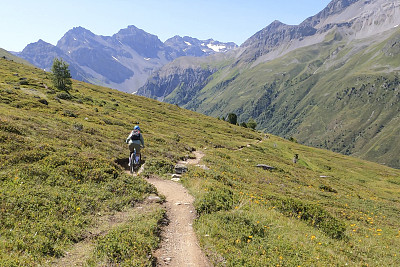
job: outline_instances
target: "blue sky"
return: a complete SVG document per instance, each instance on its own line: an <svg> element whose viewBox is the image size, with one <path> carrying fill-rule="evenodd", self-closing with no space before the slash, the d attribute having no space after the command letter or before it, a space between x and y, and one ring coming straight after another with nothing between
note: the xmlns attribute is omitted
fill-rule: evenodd
<svg viewBox="0 0 400 267"><path fill-rule="evenodd" d="M68 0L2 0L2 9L0 17L0 47L10 51L21 51L27 44L38 41L40 39L55 45L67 31L74 27L81 26L99 35L110 36L129 25L134 25L149 33L156 35L163 41L176 35L189 36L200 39L212 38L224 42L232 41L240 45L248 38L275 20L279 20L287 24L298 24L308 17L314 15L327 6L330 0L209 0L105 0Z"/></svg>

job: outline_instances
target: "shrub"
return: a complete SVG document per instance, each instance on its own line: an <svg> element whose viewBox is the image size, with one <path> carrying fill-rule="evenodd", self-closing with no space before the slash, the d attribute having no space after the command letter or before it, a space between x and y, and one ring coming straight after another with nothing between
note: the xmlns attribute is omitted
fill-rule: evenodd
<svg viewBox="0 0 400 267"><path fill-rule="evenodd" d="M250 118L248 122L247 123L247 127L253 129L254 131L257 126L257 124L254 119Z"/></svg>
<svg viewBox="0 0 400 267"><path fill-rule="evenodd" d="M69 94L65 92L61 92L57 94L56 97L60 99L67 100L71 100L72 98L73 97Z"/></svg>
<svg viewBox="0 0 400 267"><path fill-rule="evenodd" d="M174 170L174 165L169 161L163 158L161 159L153 158L146 162L145 176L146 175L155 174L161 175L169 173L172 173Z"/></svg>
<svg viewBox="0 0 400 267"><path fill-rule="evenodd" d="M76 117L74 118L78 117L75 113L69 110L64 110L63 115L63 116L70 117Z"/></svg>
<svg viewBox="0 0 400 267"><path fill-rule="evenodd" d="M46 105L48 105L49 104L47 100L45 99L39 99L38 101L43 104Z"/></svg>
<svg viewBox="0 0 400 267"><path fill-rule="evenodd" d="M334 193L338 193L337 190L336 190L333 188L329 186L324 185L320 185L319 188L324 191Z"/></svg>
<svg viewBox="0 0 400 267"><path fill-rule="evenodd" d="M93 256L89 261L89 265L98 265L102 262L106 261L107 265L114 266L155 266L156 260L152 255L152 251L157 248L159 241L159 226L165 215L165 211L160 209L146 214L135 216L127 225L121 226L111 231L106 235L98 240Z"/></svg>
<svg viewBox="0 0 400 267"><path fill-rule="evenodd" d="M290 198L281 198L283 199L273 200L272 201L275 205L283 214L287 216L300 218L302 220L326 233L326 234L332 238L339 239L345 238L345 223L334 217L321 207L314 204L309 203L305 203L301 201Z"/></svg>
<svg viewBox="0 0 400 267"><path fill-rule="evenodd" d="M18 135L22 135L22 131L17 127L15 125L11 124L6 121L2 121L1 119L0 124L0 130L6 132L13 133Z"/></svg>
<svg viewBox="0 0 400 267"><path fill-rule="evenodd" d="M230 189L216 186L214 186L209 188L207 193L205 195L195 202L195 207L198 214L200 215L204 213L208 214L219 211L224 210L228 210L232 209L234 200L233 193Z"/></svg>

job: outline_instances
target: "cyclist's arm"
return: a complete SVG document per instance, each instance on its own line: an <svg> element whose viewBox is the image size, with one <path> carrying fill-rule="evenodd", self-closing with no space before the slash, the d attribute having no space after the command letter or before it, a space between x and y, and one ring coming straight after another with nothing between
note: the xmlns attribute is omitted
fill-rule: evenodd
<svg viewBox="0 0 400 267"><path fill-rule="evenodd" d="M140 135L140 141L143 148L145 147L144 143L144 139L141 133Z"/></svg>
<svg viewBox="0 0 400 267"><path fill-rule="evenodd" d="M127 138L126 141L126 143L129 143L129 141L131 138L133 132L131 132Z"/></svg>

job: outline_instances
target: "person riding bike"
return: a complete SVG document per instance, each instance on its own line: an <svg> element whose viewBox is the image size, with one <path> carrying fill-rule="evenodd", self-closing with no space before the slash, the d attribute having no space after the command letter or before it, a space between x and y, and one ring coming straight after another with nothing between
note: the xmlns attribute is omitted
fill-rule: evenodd
<svg viewBox="0 0 400 267"><path fill-rule="evenodd" d="M140 128L137 124L129 135L127 139L126 138L126 143L128 143L130 152L130 156L136 149L136 161L138 161L140 162L141 157L140 150L145 147L144 143L144 139L143 136L140 131ZM129 166L134 163L129 162ZM129 157L129 161L130 159L132 157Z"/></svg>

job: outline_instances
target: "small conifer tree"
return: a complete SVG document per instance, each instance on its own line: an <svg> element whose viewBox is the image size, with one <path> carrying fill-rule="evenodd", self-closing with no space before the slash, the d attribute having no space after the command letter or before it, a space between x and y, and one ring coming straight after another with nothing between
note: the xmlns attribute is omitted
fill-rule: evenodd
<svg viewBox="0 0 400 267"><path fill-rule="evenodd" d="M64 61L61 59L55 58L53 62L52 69L52 79L54 87L60 90L68 92L68 91L72 89L72 85L71 76L69 69L69 65Z"/></svg>
<svg viewBox="0 0 400 267"><path fill-rule="evenodd" d="M233 113L232 113L228 114L228 116L227 121L232 124L236 125L237 123L237 115Z"/></svg>

